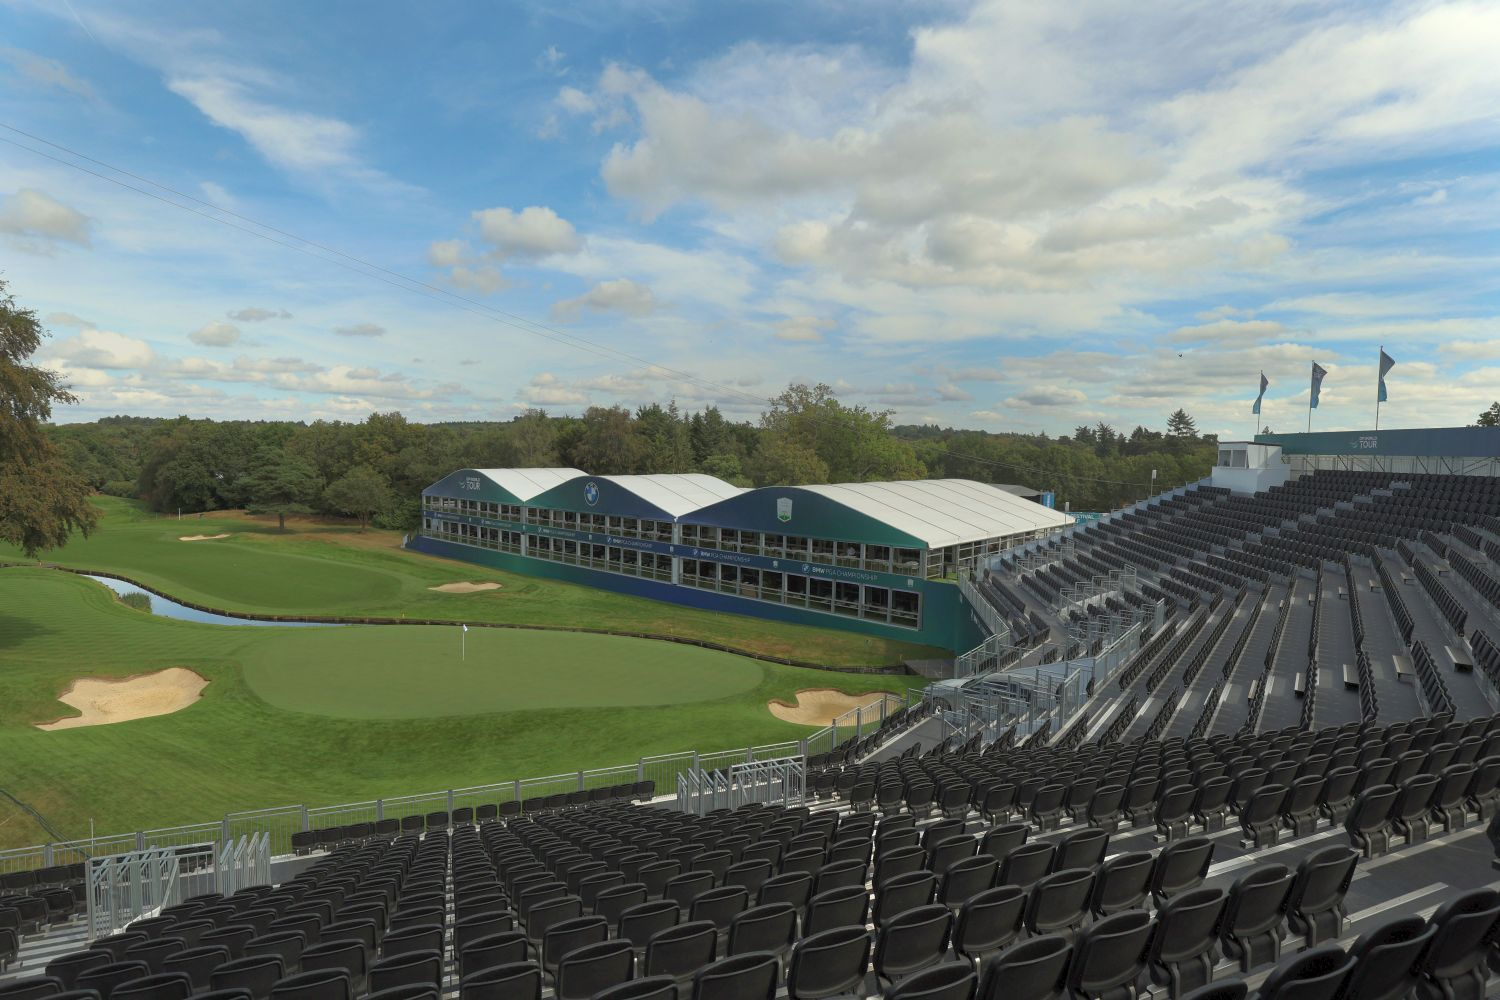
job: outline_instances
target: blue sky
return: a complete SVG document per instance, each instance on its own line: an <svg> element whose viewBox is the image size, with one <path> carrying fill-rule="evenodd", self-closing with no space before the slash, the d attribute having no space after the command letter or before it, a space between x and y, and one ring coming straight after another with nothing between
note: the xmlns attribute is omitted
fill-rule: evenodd
<svg viewBox="0 0 1500 1000"><path fill-rule="evenodd" d="M82 399L61 421L115 414L352 419L395 408L418 420L507 418L533 405L561 414L596 404L666 402L753 418L788 381L827 381L847 401L895 411L897 421L1061 433L1082 422L1161 425L1181 405L1207 430L1244 437L1259 370L1272 380L1262 422L1282 431L1305 427L1309 363L1329 368L1315 428L1368 427L1379 344L1397 359L1382 426L1467 424L1500 392L1500 8L1492 3L915 2L689 3L190 3L0 0L0 123L0 137L57 159L0 142L0 273L53 331L42 358L65 373ZM256 223L332 249L301 253L243 230L295 242ZM188 213L57 160L153 191L198 213Z"/></svg>

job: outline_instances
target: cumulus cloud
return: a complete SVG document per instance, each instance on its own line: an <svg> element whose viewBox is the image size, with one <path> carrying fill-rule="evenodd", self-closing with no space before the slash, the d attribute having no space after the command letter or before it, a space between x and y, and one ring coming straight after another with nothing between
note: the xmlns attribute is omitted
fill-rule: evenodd
<svg viewBox="0 0 1500 1000"><path fill-rule="evenodd" d="M554 373L542 372L532 377L527 385L517 395L517 400L522 404L528 406L559 406L583 404L589 401L586 394L566 385Z"/></svg>
<svg viewBox="0 0 1500 1000"><path fill-rule="evenodd" d="M620 278L597 283L581 296L556 302L552 308L552 318L562 321L572 321L585 309L596 312L616 312L629 316L638 317L648 315L656 309L657 302L650 288L626 278Z"/></svg>
<svg viewBox="0 0 1500 1000"><path fill-rule="evenodd" d="M354 338L372 338L384 336L387 332L385 328L377 324L367 322L358 324L335 327L333 331L336 335Z"/></svg>
<svg viewBox="0 0 1500 1000"><path fill-rule="evenodd" d="M253 323L274 320L284 320L292 318L292 314L284 309L267 309L253 306L232 311L227 314L229 318L237 321Z"/></svg>
<svg viewBox="0 0 1500 1000"><path fill-rule="evenodd" d="M13 194L0 197L0 232L40 241L45 247L60 241L86 247L90 245L89 218L38 189L22 188Z"/></svg>
<svg viewBox="0 0 1500 1000"><path fill-rule="evenodd" d="M596 102L590 95L575 87L567 86L560 89L556 98L557 105L565 111L571 114L585 114L593 112L597 106Z"/></svg>
<svg viewBox="0 0 1500 1000"><path fill-rule="evenodd" d="M436 241L430 244L427 255L429 263L435 267L452 267L461 263L467 256L467 246L462 240L447 240L445 241Z"/></svg>
<svg viewBox="0 0 1500 1000"><path fill-rule="evenodd" d="M490 252L499 257L537 257L574 252L583 244L571 223L557 215L550 207L530 206L516 212L504 207L489 208L472 213L482 237L490 247Z"/></svg>
<svg viewBox="0 0 1500 1000"><path fill-rule="evenodd" d="M228 347L234 345L241 338L241 331L232 324L219 321L211 321L189 334L189 340L201 346L220 347Z"/></svg>
<svg viewBox="0 0 1500 1000"><path fill-rule="evenodd" d="M74 336L62 339L53 344L49 353L74 365L102 369L129 369L149 366L156 356L147 342L115 332L95 329L84 329Z"/></svg>

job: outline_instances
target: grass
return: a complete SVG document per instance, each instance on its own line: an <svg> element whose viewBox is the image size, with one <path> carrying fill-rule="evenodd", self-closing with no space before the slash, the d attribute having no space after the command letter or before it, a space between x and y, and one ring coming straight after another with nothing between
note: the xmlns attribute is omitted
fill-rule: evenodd
<svg viewBox="0 0 1500 1000"><path fill-rule="evenodd" d="M776 720L764 707L769 698L791 699L801 688L830 687L854 693L922 685L917 677L840 674L786 667L677 644L571 634L502 630L470 631L470 663L453 664L458 630L401 626L282 629L205 625L147 615L121 604L106 588L72 574L23 567L0 570L0 786L41 813L63 837L88 836L91 820L100 834L215 819L228 811L299 803L317 806L627 763L642 755L732 748L799 738L810 730ZM42 732L33 724L72 713L55 698L79 676L121 677L173 666L190 667L210 680L201 701L176 714L105 726ZM146 519L123 523L112 515L98 538L71 554L81 564L117 570L191 598L163 568L151 574L125 562L149 541L106 542L139 524L168 551L223 543L177 543L177 533L218 533L193 524L191 532ZM314 535L291 542L303 556L327 546L328 562L394 578L402 590L476 575L436 561L426 577L400 553L362 564L358 547L330 544ZM0 797L0 847L24 846L48 838L26 814ZM243 532L220 558L248 564L271 556L282 542L226 517ZM166 556L170 568L187 567L199 600L219 593L219 585L196 555ZM611 694L638 687L638 702L627 710L599 707ZM358 697L334 696L350 681L370 684ZM302 581L300 593L316 593L327 584ZM463 605L467 598L444 598L445 607Z"/></svg>
<svg viewBox="0 0 1500 1000"><path fill-rule="evenodd" d="M256 518L232 512L182 519L153 515L138 503L101 496L94 501L102 513L100 529L89 539L78 539L44 558L48 563L120 574L194 604L248 613L439 618L494 623L592 627L709 640L748 652L839 666L888 665L911 659L947 658L948 650L842 631L708 612L568 583L500 571L400 549L400 533L373 530L361 533L351 525L308 519L289 521L289 531L278 532L274 517ZM498 582L501 589L465 595L435 593L430 587L467 580ZM181 536L231 534L227 539L183 543ZM19 553L0 544L0 561L23 562Z"/></svg>

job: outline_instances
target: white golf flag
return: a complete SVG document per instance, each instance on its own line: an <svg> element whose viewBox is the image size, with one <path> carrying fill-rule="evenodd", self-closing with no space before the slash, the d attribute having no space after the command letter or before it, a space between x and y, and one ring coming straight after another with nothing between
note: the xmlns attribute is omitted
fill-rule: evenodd
<svg viewBox="0 0 1500 1000"><path fill-rule="evenodd" d="M467 625L463 623L462 628L462 629L465 634L469 630Z"/></svg>

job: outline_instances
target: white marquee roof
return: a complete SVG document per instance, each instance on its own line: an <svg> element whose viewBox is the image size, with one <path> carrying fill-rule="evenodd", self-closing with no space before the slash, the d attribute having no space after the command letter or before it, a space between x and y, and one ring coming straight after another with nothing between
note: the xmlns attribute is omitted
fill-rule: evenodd
<svg viewBox="0 0 1500 1000"><path fill-rule="evenodd" d="M648 475L615 475L592 477L611 482L677 518L710 504L741 494L746 491L715 477L703 474L652 474Z"/></svg>
<svg viewBox="0 0 1500 1000"><path fill-rule="evenodd" d="M1060 527L1073 523L1067 515L988 484L963 479L940 479L801 486L797 488L818 494L926 542L931 549L1038 530Z"/></svg>
<svg viewBox="0 0 1500 1000"><path fill-rule="evenodd" d="M523 502L561 483L587 474L580 470L572 468L508 468L504 469L478 469L474 470L488 478Z"/></svg>

